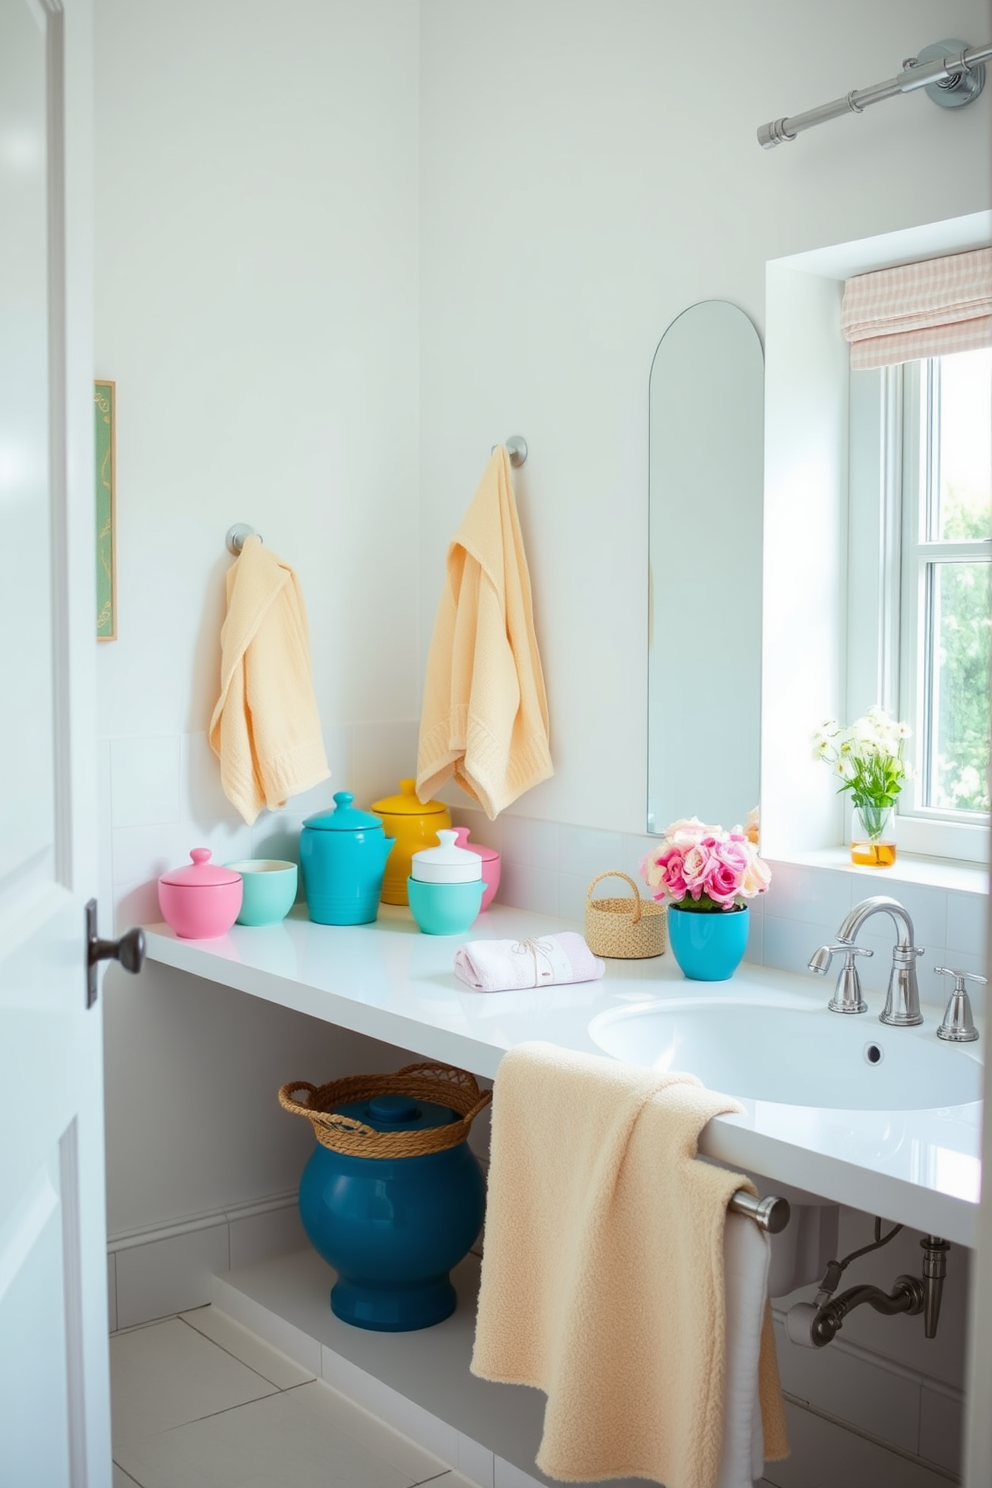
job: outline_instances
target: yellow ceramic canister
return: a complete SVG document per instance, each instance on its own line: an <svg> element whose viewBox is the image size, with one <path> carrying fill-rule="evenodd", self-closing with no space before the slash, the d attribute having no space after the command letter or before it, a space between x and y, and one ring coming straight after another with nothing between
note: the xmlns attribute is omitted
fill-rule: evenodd
<svg viewBox="0 0 992 1488"><path fill-rule="evenodd" d="M380 897L384 904L408 905L407 879L411 871L413 852L438 845L437 832L452 826L449 810L441 801L421 803L416 794L414 778L406 778L399 781L400 793L374 802L370 809L382 818L385 835L395 839L395 846L387 859Z"/></svg>

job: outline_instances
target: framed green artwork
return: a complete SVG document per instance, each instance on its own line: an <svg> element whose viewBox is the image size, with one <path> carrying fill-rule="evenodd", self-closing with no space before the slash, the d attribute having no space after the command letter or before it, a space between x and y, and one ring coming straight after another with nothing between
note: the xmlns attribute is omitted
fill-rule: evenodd
<svg viewBox="0 0 992 1488"><path fill-rule="evenodd" d="M97 600L97 639L101 641L115 640L117 636L116 591L116 516L115 383L111 381L95 381L96 522Z"/></svg>

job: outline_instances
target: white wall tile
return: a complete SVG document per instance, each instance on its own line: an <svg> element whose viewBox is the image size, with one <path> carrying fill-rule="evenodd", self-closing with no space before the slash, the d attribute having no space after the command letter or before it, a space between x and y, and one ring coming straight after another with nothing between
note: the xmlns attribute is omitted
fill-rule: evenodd
<svg viewBox="0 0 992 1488"><path fill-rule="evenodd" d="M954 1473L960 1473L964 1427L964 1407L960 1392L951 1391L936 1384L924 1383L921 1392L919 1455Z"/></svg>
<svg viewBox="0 0 992 1488"><path fill-rule="evenodd" d="M114 737L111 743L111 790L113 821L116 828L175 822L180 819L180 736L176 734L144 737Z"/></svg>
<svg viewBox="0 0 992 1488"><path fill-rule="evenodd" d="M400 779L415 777L416 773L419 721L415 719L377 723L361 723L352 725L351 781L339 780L333 788L352 791L357 808L369 809L373 801L396 794Z"/></svg>
<svg viewBox="0 0 992 1488"><path fill-rule="evenodd" d="M986 896L954 891L947 891L947 923L945 944L949 954L960 952L984 958L988 900Z"/></svg>
<svg viewBox="0 0 992 1488"><path fill-rule="evenodd" d="M782 917L773 913L771 905L766 905L763 917L763 965L793 972L808 972L808 961L820 944L831 942L836 933L836 925L810 923ZM830 972L825 978L815 980L810 972L811 987L832 985Z"/></svg>
<svg viewBox="0 0 992 1488"><path fill-rule="evenodd" d="M764 897L765 912L776 917L829 925L835 930L852 905L852 880L846 873L773 860L769 864L772 876L770 886Z"/></svg>
<svg viewBox="0 0 992 1488"><path fill-rule="evenodd" d="M229 1225L230 1241L230 1269L303 1249L308 1242L300 1219L298 1206L294 1204L285 1208L231 1220Z"/></svg>
<svg viewBox="0 0 992 1488"><path fill-rule="evenodd" d="M904 906L913 921L915 944L927 948L946 945L948 894L946 890L932 886L901 883L891 889L881 886L877 892L890 894ZM868 921L866 926L885 925L887 938L891 940L893 924L888 915L878 915Z"/></svg>
<svg viewBox="0 0 992 1488"><path fill-rule="evenodd" d="M226 1271L229 1266L228 1227L225 1223L116 1251L118 1327L123 1328L199 1306L211 1300L211 1280L214 1273Z"/></svg>
<svg viewBox="0 0 992 1488"><path fill-rule="evenodd" d="M453 806L451 810L452 820L456 826L464 825L470 830L470 842L489 847L503 855L503 818L499 817L494 821L489 821L483 811L462 806Z"/></svg>
<svg viewBox="0 0 992 1488"><path fill-rule="evenodd" d="M501 865L500 901L504 904L551 915L558 915L558 875L554 871L504 859Z"/></svg>
<svg viewBox="0 0 992 1488"><path fill-rule="evenodd" d="M752 901L750 905L750 911L747 946L745 952L745 960L759 965L766 964L764 960L764 915L760 904L756 904Z"/></svg>
<svg viewBox="0 0 992 1488"><path fill-rule="evenodd" d="M911 1452L917 1452L920 1397L920 1379L898 1371L898 1366L885 1368L864 1357L841 1348L814 1350L791 1343L785 1335L783 1325L776 1320L776 1344L783 1389L818 1409L859 1427L873 1436Z"/></svg>
<svg viewBox="0 0 992 1488"><path fill-rule="evenodd" d="M329 805L333 800L333 794L338 791L351 789L349 782L352 776L353 760L352 750L353 742L353 732L350 726L342 724L323 726L323 739L327 761L331 772L330 778L317 788L328 793ZM307 805L304 816L320 807ZM293 797L293 806L298 805L305 797Z"/></svg>
<svg viewBox="0 0 992 1488"><path fill-rule="evenodd" d="M124 884L114 887L113 922L117 935L134 925L143 925L160 922L162 918L157 895L157 886L154 881L144 880L137 883Z"/></svg>
<svg viewBox="0 0 992 1488"><path fill-rule="evenodd" d="M181 768L181 814L183 820L208 831L222 821L236 826L243 822L236 808L225 796L221 783L219 760L212 750L206 733L190 733L182 735L180 752Z"/></svg>
<svg viewBox="0 0 992 1488"><path fill-rule="evenodd" d="M115 885L144 881L156 881L163 872L191 864L190 854L193 848L204 847L210 850L214 862L221 864L251 855L252 830L239 821L236 825L228 821L215 824L209 829L184 823L114 829L112 838Z"/></svg>
<svg viewBox="0 0 992 1488"><path fill-rule="evenodd" d="M557 875L558 887L558 912L565 921L584 927L586 903L589 881L585 877L566 872L562 872ZM592 892L595 898L599 892L598 888ZM603 891L604 896L606 891L604 886Z"/></svg>
<svg viewBox="0 0 992 1488"><path fill-rule="evenodd" d="M503 867L508 863L530 864L532 860L532 850L531 841L533 833L533 821L529 818L512 815L504 815L501 820Z"/></svg>
<svg viewBox="0 0 992 1488"><path fill-rule="evenodd" d="M763 1481L777 1488L855 1488L946 1488L947 1480L925 1466L888 1450L883 1446L846 1430L839 1424L786 1401L786 1413L791 1455L782 1462L766 1463Z"/></svg>
<svg viewBox="0 0 992 1488"><path fill-rule="evenodd" d="M255 858L272 858L299 864L299 848L303 817L295 812L288 810L279 813L262 812L251 829L251 856ZM298 899L303 899L302 875L298 883ZM325 808L329 810L333 803L332 799Z"/></svg>
<svg viewBox="0 0 992 1488"><path fill-rule="evenodd" d="M191 829L188 824L178 823L125 827L115 827L112 832L113 880L115 885L156 880L165 871L190 863L189 853L192 847L204 845L199 839L191 840L193 834L198 828Z"/></svg>
<svg viewBox="0 0 992 1488"><path fill-rule="evenodd" d="M621 833L611 833L592 828L563 825L558 830L558 867L561 872L584 878L587 884L600 873L619 869L637 880L637 872L632 868L625 851L625 836ZM622 879L614 879L615 889L603 889L609 893L630 893Z"/></svg>
<svg viewBox="0 0 992 1488"><path fill-rule="evenodd" d="M559 844L561 828L557 822L533 819L530 837L530 861L534 866L553 871L559 868Z"/></svg>

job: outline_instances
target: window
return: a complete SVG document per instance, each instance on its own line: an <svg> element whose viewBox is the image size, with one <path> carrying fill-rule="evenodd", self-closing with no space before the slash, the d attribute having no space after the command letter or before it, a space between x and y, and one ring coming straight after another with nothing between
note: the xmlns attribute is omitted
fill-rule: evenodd
<svg viewBox="0 0 992 1488"><path fill-rule="evenodd" d="M855 566L849 600L855 662L849 670L849 708L853 717L877 700L909 724L913 732L906 752L913 773L897 805L897 838L905 850L981 861L988 854L990 671L992 667L992 350L983 348L852 374L852 408L850 549L864 542L873 524L877 535L879 583L875 594L859 595ZM867 417L876 420L877 439L869 443L862 432ZM877 455L869 477L863 463L873 447Z"/></svg>
<svg viewBox="0 0 992 1488"><path fill-rule="evenodd" d="M902 615L900 629L900 700L905 698L915 733L913 810L938 813L949 819L977 820L989 812L989 700L992 555L992 350L980 349L906 366L904 430L910 445L903 457Z"/></svg>

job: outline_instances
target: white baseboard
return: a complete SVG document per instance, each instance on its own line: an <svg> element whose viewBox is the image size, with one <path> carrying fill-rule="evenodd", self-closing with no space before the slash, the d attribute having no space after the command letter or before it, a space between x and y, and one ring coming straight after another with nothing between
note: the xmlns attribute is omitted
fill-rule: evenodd
<svg viewBox="0 0 992 1488"><path fill-rule="evenodd" d="M298 1214L297 1195L295 1190L170 1223L119 1233L108 1240L108 1291L110 1332L127 1328L209 1303L213 1274L299 1249L307 1243Z"/></svg>

